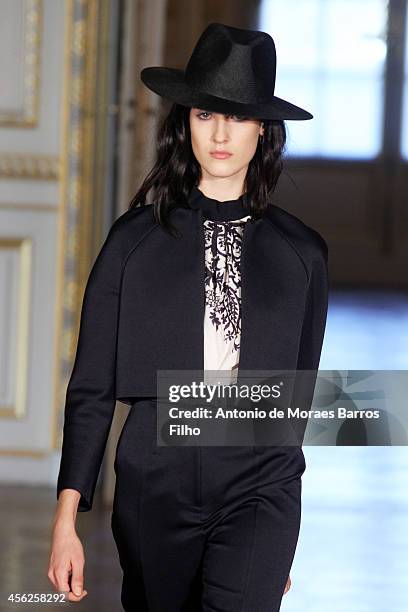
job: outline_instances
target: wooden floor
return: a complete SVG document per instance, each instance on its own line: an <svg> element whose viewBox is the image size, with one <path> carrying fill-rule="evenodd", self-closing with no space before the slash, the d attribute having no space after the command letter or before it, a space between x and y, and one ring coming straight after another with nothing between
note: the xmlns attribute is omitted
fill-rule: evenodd
<svg viewBox="0 0 408 612"><path fill-rule="evenodd" d="M293 586L283 600L281 612L408 612L408 447L322 447L304 446L307 468L303 478L301 531L291 575ZM331 291L329 313L320 369L408 369L408 294L370 291Z"/></svg>
<svg viewBox="0 0 408 612"><path fill-rule="evenodd" d="M301 531L291 575L293 587L285 597L281 608L283 612L407 612L408 606L408 447L306 447L305 452L307 468L303 478L302 512Z"/></svg>
<svg viewBox="0 0 408 612"><path fill-rule="evenodd" d="M303 495L301 533L291 574L293 588L283 597L282 612L408 612L408 447L317 447L305 446L307 469L303 477ZM327 330L320 369L408 369L408 297L401 294L386 294L367 292L332 292ZM6 486L1 488L0 524L1 528L0 567L1 597L0 610L32 609L25 606L8 606L3 603L8 592L51 592L51 586L46 575L49 552L50 527L55 503L54 489ZM90 595L74 608L83 611L113 612L121 610L120 599L121 572L110 528L110 510L102 510L96 502L91 513L81 513L78 519L79 533L86 550L85 582ZM61 609L61 606L39 606L32 610Z"/></svg>

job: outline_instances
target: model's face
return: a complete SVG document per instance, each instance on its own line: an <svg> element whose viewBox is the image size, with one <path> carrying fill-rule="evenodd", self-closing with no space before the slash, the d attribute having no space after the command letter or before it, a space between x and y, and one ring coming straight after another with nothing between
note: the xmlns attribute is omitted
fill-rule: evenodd
<svg viewBox="0 0 408 612"><path fill-rule="evenodd" d="M262 122L258 119L233 115L225 115L193 107L190 111L190 124L192 148L195 156L201 167L203 176L224 177L231 177L236 174L245 174L249 163L254 155L257 147L259 137L263 132ZM225 156L216 156L217 151L230 153Z"/></svg>

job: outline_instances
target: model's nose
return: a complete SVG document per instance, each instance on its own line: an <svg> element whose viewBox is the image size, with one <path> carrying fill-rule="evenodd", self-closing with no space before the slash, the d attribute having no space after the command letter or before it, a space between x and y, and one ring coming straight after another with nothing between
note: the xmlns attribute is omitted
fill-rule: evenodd
<svg viewBox="0 0 408 612"><path fill-rule="evenodd" d="M224 118L220 117L215 119L214 137L213 135L214 142L221 143L225 143L228 139L228 127Z"/></svg>

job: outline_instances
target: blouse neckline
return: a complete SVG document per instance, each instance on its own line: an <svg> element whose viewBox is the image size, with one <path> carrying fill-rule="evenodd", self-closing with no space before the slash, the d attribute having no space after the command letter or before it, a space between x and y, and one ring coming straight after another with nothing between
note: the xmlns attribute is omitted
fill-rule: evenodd
<svg viewBox="0 0 408 612"><path fill-rule="evenodd" d="M201 209L204 217L216 221L227 221L236 220L249 215L249 209L243 204L243 196L241 196L237 199L221 201L208 197L196 186L194 186L189 196L189 206L194 209Z"/></svg>

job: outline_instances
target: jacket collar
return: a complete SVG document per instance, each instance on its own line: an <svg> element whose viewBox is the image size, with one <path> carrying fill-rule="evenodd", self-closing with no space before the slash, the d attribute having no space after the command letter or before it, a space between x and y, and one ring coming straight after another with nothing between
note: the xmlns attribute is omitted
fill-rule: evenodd
<svg viewBox="0 0 408 612"><path fill-rule="evenodd" d="M190 193L188 201L190 208L197 210L201 210L204 218L219 221L224 221L235 220L247 216L250 212L248 207L244 205L242 195L237 199L232 200L220 201L207 196L195 185Z"/></svg>

